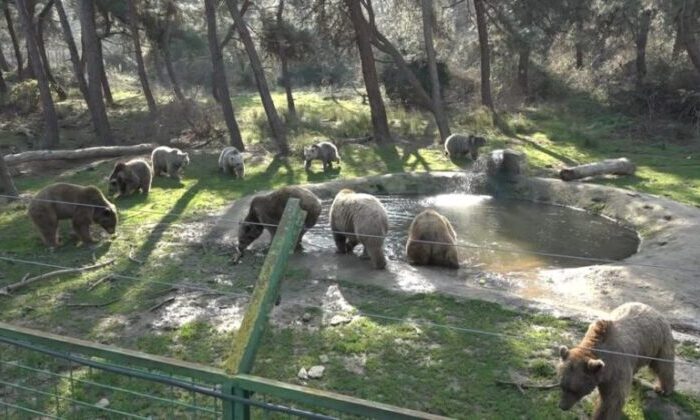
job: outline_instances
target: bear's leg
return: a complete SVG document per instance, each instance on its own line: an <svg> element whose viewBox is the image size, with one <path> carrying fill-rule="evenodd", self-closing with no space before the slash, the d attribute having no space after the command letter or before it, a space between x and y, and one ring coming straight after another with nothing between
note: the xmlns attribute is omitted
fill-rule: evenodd
<svg viewBox="0 0 700 420"><path fill-rule="evenodd" d="M346 238L345 234L333 233L333 237L336 245L337 251L335 252L342 254L343 254L347 253L346 242Z"/></svg>
<svg viewBox="0 0 700 420"><path fill-rule="evenodd" d="M350 254L354 253L354 250L356 246L360 243L358 240L359 239L355 236L350 236L347 240L346 248L346 252ZM361 254L361 258L368 258L367 254L366 247L363 246L363 253Z"/></svg>
<svg viewBox="0 0 700 420"><path fill-rule="evenodd" d="M39 224L35 219L35 223L42 237L42 240L45 245L49 247L55 247L59 245L58 225L58 221L54 213L45 217L41 218L41 222Z"/></svg>
<svg viewBox="0 0 700 420"><path fill-rule="evenodd" d="M593 420L617 420L621 418L624 405L631 386L632 379L631 375L624 375L611 383L601 384L598 387L600 396L592 417Z"/></svg>
<svg viewBox="0 0 700 420"><path fill-rule="evenodd" d="M303 250L302 241L303 237L306 232L306 229L302 229L302 230L299 235L296 245L295 250L297 252L299 252Z"/></svg>
<svg viewBox="0 0 700 420"><path fill-rule="evenodd" d="M167 166L167 172L170 178L180 181L180 177L178 173L178 169L171 163L170 162Z"/></svg>
<svg viewBox="0 0 700 420"><path fill-rule="evenodd" d="M86 245L95 243L90 234L89 227L90 224L84 220L73 219L73 227L79 239Z"/></svg>
<svg viewBox="0 0 700 420"><path fill-rule="evenodd" d="M311 162L311 160L305 160L305 170L308 171L310 170Z"/></svg>
<svg viewBox="0 0 700 420"><path fill-rule="evenodd" d="M407 260L409 264L414 265L427 265L430 257L429 250L425 244L418 243L411 241L407 248Z"/></svg>
<svg viewBox="0 0 700 420"><path fill-rule="evenodd" d="M384 269L386 266L386 260L382 248L384 244L371 243L369 244L365 244L365 250L370 258L372 267L376 269Z"/></svg>
<svg viewBox="0 0 700 420"><path fill-rule="evenodd" d="M442 254L443 260L442 265L451 268L459 268L459 259L456 247L454 246L447 246Z"/></svg>
<svg viewBox="0 0 700 420"><path fill-rule="evenodd" d="M657 382L654 389L658 393L665 395L670 395L674 390L675 385L674 378L674 364L670 362L665 362L654 360L650 364L650 369L657 375ZM668 351L665 349L659 353L658 358L672 360L674 359L673 344L671 344Z"/></svg>

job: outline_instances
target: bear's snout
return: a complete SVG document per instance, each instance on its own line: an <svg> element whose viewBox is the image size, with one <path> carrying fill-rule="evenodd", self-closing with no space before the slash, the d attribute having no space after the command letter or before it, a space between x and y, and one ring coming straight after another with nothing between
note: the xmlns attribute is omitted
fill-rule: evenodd
<svg viewBox="0 0 700 420"><path fill-rule="evenodd" d="M565 411L569 411L578 400L578 398L572 394L567 393L563 393L561 397L559 404L559 408Z"/></svg>

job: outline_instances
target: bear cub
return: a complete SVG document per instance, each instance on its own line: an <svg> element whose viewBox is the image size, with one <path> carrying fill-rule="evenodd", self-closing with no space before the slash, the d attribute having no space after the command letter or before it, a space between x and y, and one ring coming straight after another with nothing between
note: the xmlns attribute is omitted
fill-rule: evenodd
<svg viewBox="0 0 700 420"><path fill-rule="evenodd" d="M239 179L244 179L245 167L242 153L236 148L232 146L224 148L220 154L218 163L220 169L223 173L232 175Z"/></svg>
<svg viewBox="0 0 700 420"><path fill-rule="evenodd" d="M304 147L305 170L310 170L310 167L313 160L321 160L323 164L323 170L325 171L333 169L332 162L340 163L340 158L337 147L331 142L324 141L315 144L305 148Z"/></svg>
<svg viewBox="0 0 700 420"><path fill-rule="evenodd" d="M444 154L451 159L453 159L470 156L472 160L477 160L479 153L479 148L483 147L486 143L486 138L471 135L459 134L456 133L449 136L444 143Z"/></svg>
<svg viewBox="0 0 700 420"><path fill-rule="evenodd" d="M146 195L150 191L153 173L151 166L145 159L133 159L125 163L121 162L116 163L112 173L109 178L109 194L113 195L118 193L121 196L128 196L140 190Z"/></svg>
<svg viewBox="0 0 700 420"><path fill-rule="evenodd" d="M188 153L183 152L179 149L166 146L161 146L154 149L151 155L152 166L155 176L159 176L163 173L166 173L172 179L180 180L180 173L189 165L190 161Z"/></svg>
<svg viewBox="0 0 700 420"><path fill-rule="evenodd" d="M433 209L426 209L415 217L410 226L406 249L408 263L412 265L433 265L451 268L459 268L459 261L456 246L456 234L448 219Z"/></svg>

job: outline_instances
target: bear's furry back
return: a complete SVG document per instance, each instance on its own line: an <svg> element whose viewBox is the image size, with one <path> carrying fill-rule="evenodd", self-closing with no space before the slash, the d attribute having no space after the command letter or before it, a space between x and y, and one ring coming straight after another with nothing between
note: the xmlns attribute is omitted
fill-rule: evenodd
<svg viewBox="0 0 700 420"><path fill-rule="evenodd" d="M426 209L415 217L410 226L406 249L407 259L410 264L421 265L433 265L444 266L454 268L459 268L459 263L457 250L454 245L456 244L456 234L448 219L436 211L431 209Z"/></svg>
<svg viewBox="0 0 700 420"><path fill-rule="evenodd" d="M586 352L590 349L599 349L622 353L633 354L649 357L663 357L668 354L673 354L673 339L670 325L659 312L644 303L633 302L621 305L610 313L608 320L596 321L590 325L587 333L577 348L572 349L572 354L576 351ZM639 367L650 364L650 359L640 359L597 351L596 355L605 362L608 375L617 375L620 369L631 369L634 373Z"/></svg>
<svg viewBox="0 0 700 420"><path fill-rule="evenodd" d="M254 214L260 222L265 223L278 224L281 219L284 209L289 198L298 198L300 201L300 207L307 212L305 220L305 227L309 228L315 225L321 212L322 208L321 202L315 194L304 188L296 186L287 186L263 196L255 197L251 205L250 214Z"/></svg>
<svg viewBox="0 0 700 420"><path fill-rule="evenodd" d="M97 187L91 186L84 186L67 183L55 183L46 187L40 191L33 197L37 200L31 200L28 209L30 215L44 214L48 212L55 213L58 219L71 218L80 204L85 204L91 206L101 206L111 209L116 215L116 207L102 193Z"/></svg>

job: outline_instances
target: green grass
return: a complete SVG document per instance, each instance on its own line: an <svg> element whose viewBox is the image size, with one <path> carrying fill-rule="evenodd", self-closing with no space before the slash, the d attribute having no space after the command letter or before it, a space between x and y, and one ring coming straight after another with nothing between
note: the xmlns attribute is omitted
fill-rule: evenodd
<svg viewBox="0 0 700 420"><path fill-rule="evenodd" d="M263 258L256 255L237 267L230 263L231 245L207 240L221 232L208 226L182 231L183 224L200 221L243 195L287 185L394 172L452 170L456 169L431 142L436 133L428 127L428 116L390 106L389 121L398 140L394 145L350 144L341 147L341 170L324 175L317 166L311 174L304 171L300 151L317 137L361 137L371 132L368 111L356 98L325 99L318 92L296 92L299 120L290 124L289 139L293 154L288 160L273 157L274 149L259 99L251 93L235 97L234 104L245 143L262 159L249 162L244 183L218 174L216 149L223 143L211 142L211 148L193 152L182 183L158 177L150 194L115 200L121 217L117 237L105 238L95 247L77 247L67 224L61 228L65 244L54 252L45 250L26 216L26 205L15 203L0 207L0 255L74 267L115 259L115 264L100 270L52 279L0 298L0 319L50 331L221 367L235 335L231 332L220 332L213 320L203 318L191 320L171 329L154 330L147 324L154 314L148 310L171 295L171 284L184 282L222 291L248 294L252 289ZM557 390L528 390L522 395L515 387L496 384L496 380L510 380L512 375L543 384L554 380L555 345L583 335L581 324L539 315L514 312L486 302L457 300L435 295L406 296L340 282L345 293L356 298L351 304L362 312L512 333L528 337L524 341L469 334L452 330L360 317L348 324L335 327L267 329L254 373L296 383L298 369L318 364L322 354L328 358L325 377L308 385L457 417L488 418L574 418L592 409L589 401L567 415L557 409ZM664 196L690 204L700 204L700 173L698 141L666 141L663 133L644 138L636 135L639 121L587 106L543 106L502 115L512 137L496 129L489 113L483 110L453 110L452 130L486 134L489 148L513 147L527 153L531 174L545 174L573 161L582 163L609 157L627 156L638 165L637 176L595 181ZM130 142L141 142L146 111L142 100L131 91L115 91L119 106L109 112L117 136ZM105 186L113 162L102 162L91 171L51 170L40 176L20 176L14 180L22 193L31 193L56 180ZM17 281L26 274L37 275L52 269L0 261L0 286ZM85 144L92 135L86 128L62 131L65 148ZM645 417L645 393L636 390L625 411L630 419ZM677 394L670 400L686 411L700 415L699 399ZM697 361L697 348L685 343L679 346L678 355ZM7 146L25 141L11 133L0 132L0 145ZM89 285L112 272L130 276L107 281L89 291ZM175 116L159 135L171 136L180 130ZM202 102L199 107L210 115L219 115L215 104ZM70 304L114 302L106 307L76 308ZM123 406L147 412L145 407L124 398ZM284 95L273 95L279 109L284 107ZM305 308L315 318L322 316L317 309ZM107 382L118 384L121 379L101 376ZM294 273L288 277L303 279L304 273ZM222 121L213 120L217 128L223 129ZM84 397L100 400L94 392Z"/></svg>

